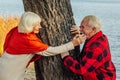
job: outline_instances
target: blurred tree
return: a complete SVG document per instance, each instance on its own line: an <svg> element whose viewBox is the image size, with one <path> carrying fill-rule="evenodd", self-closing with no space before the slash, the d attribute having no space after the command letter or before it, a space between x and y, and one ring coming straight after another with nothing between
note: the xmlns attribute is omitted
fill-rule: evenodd
<svg viewBox="0 0 120 80"><path fill-rule="evenodd" d="M71 40L72 35L70 33L70 27L75 24L73 17L72 9L71 7L70 0L23 0L24 7L25 11L31 11L36 13L42 18L42 22L41 24L43 28L42 29L38 35L39 38L42 38L43 41L49 45L54 46L60 45L67 42ZM56 55L58 56L48 57L41 57L43 58L35 62L36 78L38 80L81 80L79 79L75 79L78 77L71 72L65 68L60 57L60 55ZM77 54L79 54L80 53L72 54L75 51L71 51L72 56L75 56L76 59ZM77 48L77 49L79 53L79 45Z"/></svg>

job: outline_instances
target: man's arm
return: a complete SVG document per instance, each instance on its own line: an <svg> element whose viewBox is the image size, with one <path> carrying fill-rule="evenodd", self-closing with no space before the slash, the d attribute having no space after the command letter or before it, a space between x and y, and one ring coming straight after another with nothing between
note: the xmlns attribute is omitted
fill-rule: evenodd
<svg viewBox="0 0 120 80"><path fill-rule="evenodd" d="M64 56L63 53L61 57L63 58L63 62L65 66L69 68L72 72L79 75L83 75L83 74L91 72L98 68L99 66L103 65L105 61L104 60L102 54L98 52L93 50L93 52L91 49L89 53L88 51L85 56L83 58L80 64L77 60L76 60L72 58L69 54L70 53L64 53ZM92 56L93 57L90 56L91 54ZM92 53L90 52L92 51Z"/></svg>

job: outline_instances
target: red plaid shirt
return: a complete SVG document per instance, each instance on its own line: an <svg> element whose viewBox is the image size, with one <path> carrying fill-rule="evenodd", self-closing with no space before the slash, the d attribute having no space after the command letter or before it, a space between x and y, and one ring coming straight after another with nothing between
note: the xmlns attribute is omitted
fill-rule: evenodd
<svg viewBox="0 0 120 80"><path fill-rule="evenodd" d="M69 68L72 72L76 74L81 75L83 76L84 80L116 80L116 72L115 67L111 60L111 55L109 47L109 45L107 37L103 34L102 35L102 31L100 31L91 38L88 40L87 41L85 44L81 53L81 62L79 62L76 60L75 60L70 56L68 56L64 57L63 62L64 60L64 65Z"/></svg>

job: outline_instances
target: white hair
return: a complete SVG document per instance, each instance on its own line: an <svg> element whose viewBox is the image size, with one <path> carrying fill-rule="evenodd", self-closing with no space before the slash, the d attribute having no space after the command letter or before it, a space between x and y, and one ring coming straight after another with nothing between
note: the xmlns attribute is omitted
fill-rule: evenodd
<svg viewBox="0 0 120 80"><path fill-rule="evenodd" d="M92 15L87 15L89 16L85 16L83 20L88 20L88 25L91 27L95 27L97 30L98 32L101 28L101 22L100 21L96 16Z"/></svg>
<svg viewBox="0 0 120 80"><path fill-rule="evenodd" d="M33 31L33 27L34 27L39 24L40 24L41 20L41 18L36 14L32 12L25 12L21 17L20 21L18 25L18 32L25 33L29 33Z"/></svg>

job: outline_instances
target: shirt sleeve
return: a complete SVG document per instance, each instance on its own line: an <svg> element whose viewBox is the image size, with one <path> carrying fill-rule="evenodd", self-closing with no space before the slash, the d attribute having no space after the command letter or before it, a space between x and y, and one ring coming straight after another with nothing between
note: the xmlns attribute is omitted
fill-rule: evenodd
<svg viewBox="0 0 120 80"><path fill-rule="evenodd" d="M74 49L74 46L72 42L70 42L66 43L66 44L54 47L50 46L47 48L47 50L41 52L35 53L38 54L39 54L43 56L53 56L61 53L66 52L70 50Z"/></svg>

